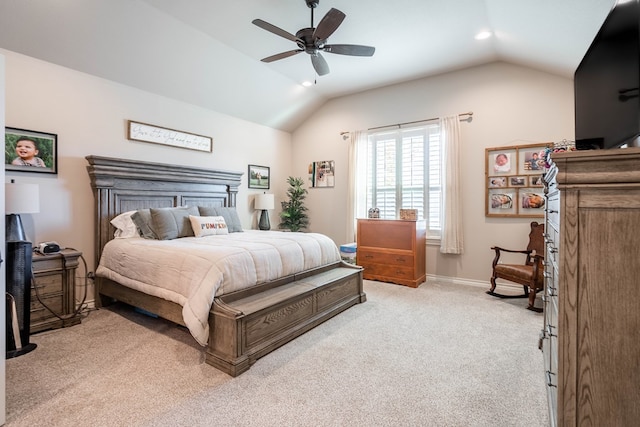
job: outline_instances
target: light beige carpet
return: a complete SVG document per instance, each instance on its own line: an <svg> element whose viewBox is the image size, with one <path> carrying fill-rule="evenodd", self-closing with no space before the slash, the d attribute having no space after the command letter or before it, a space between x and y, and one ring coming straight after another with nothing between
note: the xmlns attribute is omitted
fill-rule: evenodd
<svg viewBox="0 0 640 427"><path fill-rule="evenodd" d="M483 288L462 285L427 283L416 289L365 280L368 301L350 309L259 360L251 369L234 379L204 363L204 353L184 328L137 313L126 306L117 305L90 313L78 326L32 335L37 350L6 362L7 426L490 426L548 426L542 355L537 348L538 333L542 327L542 315L525 309L526 300L503 300L486 295Z"/></svg>

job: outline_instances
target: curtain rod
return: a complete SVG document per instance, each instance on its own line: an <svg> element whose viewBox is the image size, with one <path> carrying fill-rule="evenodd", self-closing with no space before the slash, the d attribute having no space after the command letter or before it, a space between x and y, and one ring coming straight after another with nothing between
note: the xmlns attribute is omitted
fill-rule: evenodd
<svg viewBox="0 0 640 427"><path fill-rule="evenodd" d="M436 118L432 118L414 121L395 124L388 125L369 128L366 130L371 130L380 129L384 128L397 126L399 128L405 125L420 123L430 121L439 120L440 118L438 117L434 117ZM473 116L473 112L465 112L467 113L462 113L458 114L459 117L468 116ZM349 132L341 132L340 135L345 135L351 133Z"/></svg>

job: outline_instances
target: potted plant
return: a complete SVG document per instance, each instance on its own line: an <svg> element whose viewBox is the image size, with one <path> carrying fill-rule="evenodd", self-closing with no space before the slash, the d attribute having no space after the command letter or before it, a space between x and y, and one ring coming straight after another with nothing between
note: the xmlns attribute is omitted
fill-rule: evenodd
<svg viewBox="0 0 640 427"><path fill-rule="evenodd" d="M280 215L281 219L279 226L282 229L287 229L293 232L300 231L308 227L309 220L306 213L307 209L304 205L304 200L308 191L303 186L304 182L302 178L290 176L287 180L289 187L287 191L288 201L281 201L282 211Z"/></svg>

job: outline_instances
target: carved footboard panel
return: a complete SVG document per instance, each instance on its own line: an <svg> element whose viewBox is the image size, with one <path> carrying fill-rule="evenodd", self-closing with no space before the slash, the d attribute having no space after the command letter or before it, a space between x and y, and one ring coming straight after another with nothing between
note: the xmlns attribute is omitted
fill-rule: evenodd
<svg viewBox="0 0 640 427"><path fill-rule="evenodd" d="M315 274L291 278L292 281L255 293L242 292L216 298L210 314L210 342L205 361L232 376L236 376L247 370L256 360L339 313L356 304L366 301L366 296L363 291L362 269L345 263L333 268L319 271Z"/></svg>

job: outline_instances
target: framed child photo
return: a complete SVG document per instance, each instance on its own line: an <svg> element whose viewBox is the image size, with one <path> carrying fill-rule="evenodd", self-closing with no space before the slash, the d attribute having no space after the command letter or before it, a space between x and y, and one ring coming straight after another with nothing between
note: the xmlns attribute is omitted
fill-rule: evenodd
<svg viewBox="0 0 640 427"><path fill-rule="evenodd" d="M248 188L263 189L270 189L270 169L269 167L254 165L248 165L248 171L249 175Z"/></svg>
<svg viewBox="0 0 640 427"><path fill-rule="evenodd" d="M57 135L49 133L6 127L5 130L5 169L8 171L13 171L43 173L57 174Z"/></svg>
<svg viewBox="0 0 640 427"><path fill-rule="evenodd" d="M488 180L488 187L491 188L496 188L507 187L507 178L505 177L489 177Z"/></svg>
<svg viewBox="0 0 640 427"><path fill-rule="evenodd" d="M511 147L507 147L503 149L487 149L486 156L486 168L488 176L495 176L516 174L517 166L517 152L515 148Z"/></svg>
<svg viewBox="0 0 640 427"><path fill-rule="evenodd" d="M514 189L491 189L488 193L486 203L485 212L486 216L515 216L517 212L517 191Z"/></svg>
<svg viewBox="0 0 640 427"><path fill-rule="evenodd" d="M526 189L521 189L519 193L519 209L522 214L528 213L542 215L544 214L545 201L544 192L540 189L528 188Z"/></svg>
<svg viewBox="0 0 640 427"><path fill-rule="evenodd" d="M545 151L548 144L536 146L528 148L519 149L519 174L541 174L545 169Z"/></svg>
<svg viewBox="0 0 640 427"><path fill-rule="evenodd" d="M514 187L525 187L528 183L527 177L523 176L513 176L509 177L509 186Z"/></svg>
<svg viewBox="0 0 640 427"><path fill-rule="evenodd" d="M539 175L534 175L529 177L529 186L534 187L542 187L544 184L543 179L541 174Z"/></svg>

